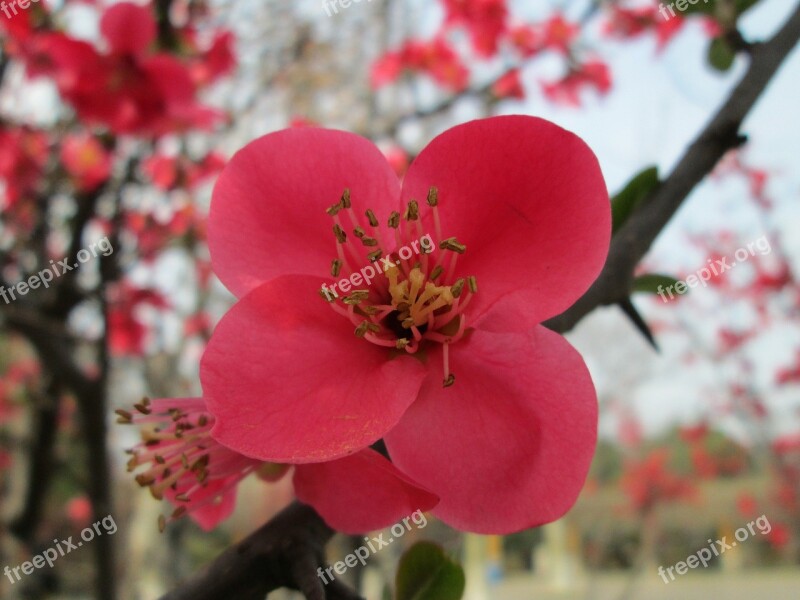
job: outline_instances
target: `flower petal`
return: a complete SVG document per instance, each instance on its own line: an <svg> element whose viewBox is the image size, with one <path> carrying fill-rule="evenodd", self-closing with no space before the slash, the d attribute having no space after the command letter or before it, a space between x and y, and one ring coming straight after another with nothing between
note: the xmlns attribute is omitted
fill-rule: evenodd
<svg viewBox="0 0 800 600"><path fill-rule="evenodd" d="M495 325L494 330L522 330L564 311L585 291L600 272L607 254L610 237L610 203L603 177L596 157L586 144L575 135L545 120L524 116L503 116L470 122L450 129L434 139L420 154L410 167L403 184L403 201L425 198L430 187L439 188L439 209L444 237L456 236L468 249L458 262L458 273L477 276L479 291L472 300L471 315L480 316L501 297L512 294L525 299L525 311L508 321L513 327ZM423 229L434 232L431 212L423 212Z"/></svg>
<svg viewBox="0 0 800 600"><path fill-rule="evenodd" d="M583 485L595 448L597 424L596 393L583 360L564 338L540 326L525 334L496 334L475 330L467 340L450 348L450 363L457 380L452 387L442 388L441 377L432 375L423 385L419 399L385 439L392 460L399 469L441 497L440 503L432 513L455 528L481 533L505 534L556 520L573 505Z"/></svg>
<svg viewBox="0 0 800 600"><path fill-rule="evenodd" d="M113 52L117 54L137 56L143 54L156 38L157 30L156 22L150 9L130 2L122 2L109 7L104 13L100 22L100 30Z"/></svg>
<svg viewBox="0 0 800 600"><path fill-rule="evenodd" d="M232 514L236 505L237 490L236 486L240 480L237 476L226 479L219 479L211 481L194 492L190 505L175 498L187 492L188 487L175 490L170 489L166 490L165 495L174 506L188 508L188 516L194 521L205 531L211 531Z"/></svg>
<svg viewBox="0 0 800 600"><path fill-rule="evenodd" d="M307 276L284 276L264 284L240 300L222 319L214 332L201 362L201 379L210 412L218 419L211 433L219 442L246 456L276 463L300 463L324 461L345 456L370 445L382 437L399 419L416 397L425 373L425 366L409 355L389 359L389 350L354 336L354 326L334 311L319 295L319 279Z"/></svg>
<svg viewBox="0 0 800 600"><path fill-rule="evenodd" d="M372 208L382 221L397 205L400 192L399 180L377 147L366 139L346 132L314 128L296 128L269 134L252 142L234 156L221 175L214 190L209 219L209 243L214 270L226 286L237 296L241 296L261 283L283 274L325 274L336 255L335 239L332 232L333 220L324 210L338 202L345 188L350 188L354 207L361 216L367 208ZM343 226L349 222L345 216Z"/></svg>
<svg viewBox="0 0 800 600"><path fill-rule="evenodd" d="M366 449L346 458L323 463L300 465L296 467L294 478L295 492L298 499L314 507L331 528L347 534L356 534L388 527L417 511L425 512L433 508L438 502L438 497L418 486L381 455L372 449Z"/></svg>

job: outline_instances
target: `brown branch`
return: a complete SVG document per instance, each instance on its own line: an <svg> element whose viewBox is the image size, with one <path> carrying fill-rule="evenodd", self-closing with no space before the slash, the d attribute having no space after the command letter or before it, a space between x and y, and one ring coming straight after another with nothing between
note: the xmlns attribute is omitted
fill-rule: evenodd
<svg viewBox="0 0 800 600"><path fill-rule="evenodd" d="M791 17L770 41L751 46L752 60L747 72L717 114L691 145L672 173L614 237L606 265L597 281L578 302L564 313L545 324L552 329L563 332L570 329L586 315L600 305L614 304L627 299L631 292L634 269L658 235L693 189L709 174L726 152L742 143L741 124L800 37L800 4ZM320 586L311 581L315 565L321 565L322 549L333 533L310 507L295 504L242 542L228 549L208 567L185 584L160 600L221 600L229 598L262 599L266 593L282 586L303 590L308 600L328 600L348 597L338 595L340 590L328 589L320 593Z"/></svg>
<svg viewBox="0 0 800 600"><path fill-rule="evenodd" d="M324 546L334 533L314 510L308 506L295 502L247 538L224 552L211 564L177 589L163 596L160 600L221 600L231 598L239 600L263 600L267 593L283 587L302 591L308 600L355 600L359 597L342 586L332 584L325 586L317 574L317 569L324 566Z"/></svg>
<svg viewBox="0 0 800 600"><path fill-rule="evenodd" d="M741 145L744 140L740 133L742 123L800 37L800 5L772 40L751 46L751 63L746 73L716 115L694 141L670 175L630 218L613 238L608 258L603 270L592 286L569 310L545 323L553 330L563 332L571 329L585 316L598 306L614 304L627 298L631 293L634 269L662 230L695 187L705 178L728 151Z"/></svg>
<svg viewBox="0 0 800 600"><path fill-rule="evenodd" d="M91 501L94 521L98 521L112 513L110 468L106 443L106 368L101 369L100 377L92 377L81 370L74 360L73 343L61 323L43 319L40 313L30 310L9 307L3 310L4 324L25 337L35 349L42 363L54 379L74 394L81 414L84 439L87 449L87 470L90 474L87 492ZM96 558L96 591L98 600L111 600L115 597L114 582L115 567L112 536L98 536L92 544Z"/></svg>
<svg viewBox="0 0 800 600"><path fill-rule="evenodd" d="M24 509L8 524L9 531L19 539L31 546L35 541L36 531L42 517L46 496L52 477L55 473L55 462L54 449L58 429L59 403L61 392L58 382L52 379L45 394L36 393L32 407L34 426L34 432L31 438L29 474L29 479L25 493Z"/></svg>

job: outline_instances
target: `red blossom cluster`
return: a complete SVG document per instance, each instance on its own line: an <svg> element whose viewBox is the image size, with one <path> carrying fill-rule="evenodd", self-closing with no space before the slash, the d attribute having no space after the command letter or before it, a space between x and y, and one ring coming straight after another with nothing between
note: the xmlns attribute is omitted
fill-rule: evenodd
<svg viewBox="0 0 800 600"><path fill-rule="evenodd" d="M603 95L611 89L610 73L606 65L597 58L580 60L573 48L580 32L579 24L567 20L560 12L539 24L522 24L513 22L505 0L444 0L445 18L440 32L430 40L410 39L397 50L389 51L374 64L372 72L372 85L377 88L396 81L403 72L419 73L427 75L441 86L455 92L460 92L467 88L470 77L467 60L450 40L450 34L461 28L467 29L472 47L479 59L491 59L503 49L515 54L517 64L496 79L490 89L495 98L525 99L526 93L520 74L523 61L546 51L552 51L564 57L567 65L567 73L557 81L542 84L543 94L552 101L574 105L580 105L580 91L591 87Z"/></svg>
<svg viewBox="0 0 800 600"><path fill-rule="evenodd" d="M13 209L23 199L35 194L36 190L40 183L48 157L49 140L46 134L24 126L15 128L8 127L0 124L0 179L4 184L4 193L2 197L2 209Z"/></svg>
<svg viewBox="0 0 800 600"><path fill-rule="evenodd" d="M482 56L491 57L497 52L500 40L507 30L508 9L505 0L443 0L446 12L446 24L450 26L455 25L464 25L469 32L474 49Z"/></svg>
<svg viewBox="0 0 800 600"><path fill-rule="evenodd" d="M444 10L444 18L437 33L428 40L412 38L385 54L372 66L372 83L375 89L394 82L405 72L425 75L450 92L460 93L467 88L471 77L469 65L472 61L463 45L458 43L460 31L465 31L469 40L469 47L478 60L489 60L502 57L509 66L489 87L495 98L525 99L527 92L520 75L527 61L550 51L563 58L564 74L555 80L539 82L544 97L551 102L575 107L581 105L584 90L592 90L602 96L611 90L612 78L609 66L581 41L582 30L588 21L575 21L558 12L537 23L520 22L511 11L507 0L441 0ZM626 40L650 33L655 35L658 51L662 50L684 26L688 17L663 18L656 4L631 8L608 2L603 11L601 33L610 38ZM711 18L702 16L709 36L719 35L719 29Z"/></svg>
<svg viewBox="0 0 800 600"><path fill-rule="evenodd" d="M139 312L142 308L148 307L159 310L167 309L170 305L166 298L153 289L139 287L123 281L109 292L108 332L107 334L110 351L116 355L140 356L145 353L149 330L140 317Z"/></svg>
<svg viewBox="0 0 800 600"><path fill-rule="evenodd" d="M159 253L177 241L189 236L194 240L205 240L206 232L206 215L191 203L181 203L177 201L167 209L157 210L131 210L125 213L125 224L127 232L135 236L137 249L140 257L146 263L150 262L157 257Z"/></svg>
<svg viewBox="0 0 800 600"><path fill-rule="evenodd" d="M75 188L82 192L91 192L107 181L110 177L113 161L112 155L98 138L87 132L81 132L65 136L62 142L60 158Z"/></svg>
<svg viewBox="0 0 800 600"><path fill-rule="evenodd" d="M377 88L394 81L405 71L425 73L442 86L457 92L466 88L468 81L469 73L457 53L445 39L440 36L428 41L416 40L410 40L406 42L397 50L389 52L377 61L373 67L371 79L373 87Z"/></svg>
<svg viewBox="0 0 800 600"><path fill-rule="evenodd" d="M703 479L712 479L722 477L732 477L742 474L748 469L749 464L746 450L728 438L709 430L707 426L703 424L698 426L683 428L680 432L681 439L687 444L693 469L697 476Z"/></svg>
<svg viewBox="0 0 800 600"><path fill-rule="evenodd" d="M660 448L650 452L644 459L627 462L621 481L621 485L634 508L642 514L651 511L658 503L691 500L695 498L696 490L692 483L690 478L680 475L669 465L670 453L667 448Z"/></svg>
<svg viewBox="0 0 800 600"><path fill-rule="evenodd" d="M154 186L163 191L169 191L175 189L193 189L205 181L219 173L227 162L223 156L215 152L210 152L199 160L193 160L188 157L180 155L176 156L157 153L150 156L142 162L142 169Z"/></svg>
<svg viewBox="0 0 800 600"><path fill-rule="evenodd" d="M800 481L800 434L795 433L778 437L772 442L771 447L774 457L772 473L774 477L767 494L760 501L750 494L741 494L737 500L737 507L742 515L749 518L763 511L762 502L769 502L771 506L771 518L772 530L766 534L767 540L773 547L780 549L789 545L800 532Z"/></svg>
<svg viewBox="0 0 800 600"><path fill-rule="evenodd" d="M777 371L776 378L777 383L783 385L792 383L795 384L800 384L800 349L798 349L795 356L792 364Z"/></svg>
<svg viewBox="0 0 800 600"><path fill-rule="evenodd" d="M177 32L178 39L168 45L158 38L158 28L152 7L122 1L105 9L100 20L101 40L93 44L51 27L51 17L42 3L4 23L9 39L7 47L12 57L24 63L29 77L48 77L54 81L62 98L72 106L82 123L106 127L115 134L158 135L195 128L209 128L223 116L217 111L202 105L197 100L198 90L232 68L234 63L230 33L219 33L207 48L200 46L198 34L191 28Z"/></svg>
<svg viewBox="0 0 800 600"><path fill-rule="evenodd" d="M667 19L660 13L657 5L631 8L624 7L614 3L609 3L607 20L604 26L605 33L611 37L622 39L632 39L653 32L656 38L658 50L663 50L676 34L682 29L686 22L686 18L679 14L674 17Z"/></svg>

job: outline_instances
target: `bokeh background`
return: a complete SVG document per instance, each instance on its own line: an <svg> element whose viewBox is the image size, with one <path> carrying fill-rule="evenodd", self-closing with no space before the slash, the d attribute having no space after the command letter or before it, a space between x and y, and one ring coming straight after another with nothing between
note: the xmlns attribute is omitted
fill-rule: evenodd
<svg viewBox="0 0 800 600"><path fill-rule="evenodd" d="M749 42L767 39L798 9L792 0L713 1L665 20L658 3L573 0L363 0L346 6L315 0L157 0L141 3L159 20L154 52L170 55L182 69L177 75L146 71L140 56L115 57L113 50L138 33L137 23L120 24L111 40L99 21L113 1L40 1L0 19L0 281L5 287L107 236L114 253L91 259L52 285L0 305L0 567L13 566L109 514L119 528L16 583L0 577L2 598L156 598L263 523L292 499L290 483L243 482L233 516L208 533L188 519L178 519L159 532L158 517L171 511L136 485L123 451L139 442L138 429L115 423L115 409L127 410L143 397L181 397L199 394L198 362L214 324L234 300L210 272L204 227L213 183L226 160L248 141L280 128L318 125L358 132L377 143L400 176L431 137L457 123L491 115L521 113L547 118L583 137L598 156L612 196L635 175L654 166L665 176L732 91L749 64L730 42L733 29ZM657 351L618 306L596 309L568 336L588 362L601 398L600 441L592 470L576 507L558 523L503 538L464 535L434 521L403 540L435 539L465 566L469 598L535 599L798 598L800 550L800 157L797 153L800 56L794 51L742 126L749 142L727 155L694 192L658 239L637 272L683 279L724 256L736 267L671 300L643 287L632 302L655 338ZM657 573L763 515L769 525L709 564L666 585ZM374 555L367 569L347 574L370 600L389 598L399 547ZM86 72L87 58L63 39L80 40L105 58L103 72ZM335 561L360 542L340 537L330 547Z"/></svg>

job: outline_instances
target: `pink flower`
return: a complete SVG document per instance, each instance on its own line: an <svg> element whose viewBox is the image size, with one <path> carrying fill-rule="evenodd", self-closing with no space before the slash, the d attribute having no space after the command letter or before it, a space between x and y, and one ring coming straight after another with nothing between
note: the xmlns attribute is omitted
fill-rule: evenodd
<svg viewBox="0 0 800 600"><path fill-rule="evenodd" d="M469 31L472 41L472 45L481 56L489 57L497 53L499 40L507 29L508 9L506 5L506 0L444 0L447 22L453 24L464 24Z"/></svg>
<svg viewBox="0 0 800 600"><path fill-rule="evenodd" d="M402 147L395 145L391 145L382 149L384 155L398 177L402 178L409 167L409 155Z"/></svg>
<svg viewBox="0 0 800 600"><path fill-rule="evenodd" d="M793 537L791 530L785 523L771 523L772 526L770 532L766 534L768 543L778 550L786 546L792 541Z"/></svg>
<svg viewBox="0 0 800 600"><path fill-rule="evenodd" d="M0 179L5 187L4 194L0 196L0 207L8 209L14 208L17 203L25 199L31 200L41 182L41 178L48 155L48 139L46 134L26 127L16 128L6 128L0 125Z"/></svg>
<svg viewBox="0 0 800 600"><path fill-rule="evenodd" d="M379 88L396 80L404 70L423 73L429 76L437 83L454 91L462 91L467 85L470 74L453 48L441 36L428 41L409 40L397 51L387 53L372 66L371 83L374 88Z"/></svg>
<svg viewBox="0 0 800 600"><path fill-rule="evenodd" d="M564 54L568 54L580 31L579 25L566 20L561 14L557 14L541 25L542 37L541 43L543 47L558 51Z"/></svg>
<svg viewBox="0 0 800 600"><path fill-rule="evenodd" d="M737 495L736 502L736 506L739 513L744 517L749 519L757 515L758 504L756 498L751 494L747 492L741 492Z"/></svg>
<svg viewBox="0 0 800 600"><path fill-rule="evenodd" d="M800 350L798 350L794 359L794 363L788 367L782 368L777 372L776 379L777 383L781 385L796 383L800 383Z"/></svg>
<svg viewBox="0 0 800 600"><path fill-rule="evenodd" d="M67 502L65 511L72 524L77 527L83 527L90 523L92 516L92 506L91 501L84 495L74 497Z"/></svg>
<svg viewBox="0 0 800 600"><path fill-rule="evenodd" d="M526 99L525 89L520 78L520 73L518 69L512 69L499 78L492 86L492 93L498 98L507 98Z"/></svg>
<svg viewBox="0 0 800 600"><path fill-rule="evenodd" d="M571 48L580 33L580 26L567 20L560 14L555 14L546 21L542 23L532 25L524 24L519 24L512 27L509 32L509 37L512 44L524 57L528 58L548 49L567 55L571 54Z"/></svg>
<svg viewBox="0 0 800 600"><path fill-rule="evenodd" d="M607 65L599 60L586 62L571 69L569 73L559 81L542 84L543 93L550 101L560 104L576 107L581 105L581 92L587 88L593 88L601 95L607 94L611 88L611 76Z"/></svg>
<svg viewBox="0 0 800 600"><path fill-rule="evenodd" d="M608 35L620 39L632 39L640 36L650 31L654 31L657 39L657 48L660 52L683 27L687 21L679 14L671 18L665 18L664 13L654 6L648 6L633 8L625 8L611 5L609 21L605 25L605 31Z"/></svg>
<svg viewBox="0 0 800 600"><path fill-rule="evenodd" d="M66 135L61 148L61 159L65 168L80 191L92 191L107 181L111 173L112 157L97 138L87 133Z"/></svg>
<svg viewBox="0 0 800 600"><path fill-rule="evenodd" d="M663 447L653 450L643 459L639 461L632 461L625 465L625 469L621 481L621 486L629 498L633 506L637 511L648 512L661 502L674 502L693 499L696 494L696 490L689 478L678 474L669 466L669 451Z"/></svg>
<svg viewBox="0 0 800 600"><path fill-rule="evenodd" d="M211 152L198 162L193 161L188 157L181 155L176 156L157 153L144 160L142 166L143 173L150 179L154 186L163 191L167 191L177 188L193 189L206 180L217 175L222 169L226 161L223 156L215 152Z"/></svg>
<svg viewBox="0 0 800 600"><path fill-rule="evenodd" d="M149 331L147 326L140 319L138 313L140 307L146 305L158 309L163 309L169 306L168 301L157 292L149 289L136 287L124 282L109 290L108 338L109 348L114 355L122 355L139 356L144 354L146 349Z"/></svg>
<svg viewBox="0 0 800 600"><path fill-rule="evenodd" d="M106 125L116 134L160 135L190 127L208 127L221 117L218 113L196 103L196 83L191 76L206 82L228 67L226 56L217 57L225 48L215 50L205 71L199 75L183 62L171 54L156 51L157 24L150 8L127 2L119 2L106 9L100 21L100 31L105 47L103 52L86 42L73 39L61 33L45 33L35 36L26 42L23 53L31 76L42 75L53 77L62 97L73 106L82 121Z"/></svg>
<svg viewBox="0 0 800 600"><path fill-rule="evenodd" d="M208 49L202 50L197 48L196 33L192 30L185 31L186 43L197 50L197 55L190 63L190 74L196 86L202 87L214 82L222 76L231 72L236 67L236 59L233 49L235 41L233 34L229 31L223 31L217 33Z"/></svg>
<svg viewBox="0 0 800 600"><path fill-rule="evenodd" d="M520 52L524 58L528 58L538 54L543 48L543 34L538 27L532 25L522 24L512 26L509 32L509 38L514 48Z"/></svg>
<svg viewBox="0 0 800 600"><path fill-rule="evenodd" d="M578 137L546 121L532 117L508 116L470 122L444 132L416 157L401 183L377 147L357 135L318 128L285 130L258 139L235 155L216 183L209 220L209 240L215 272L240 300L218 324L201 363L201 381L217 422L212 433L218 441L249 457L272 462L303 464L348 456L384 438L392 460L400 470L442 499L433 513L457 528L501 534L557 519L572 505L582 487L595 446L597 409L595 390L581 357L562 337L537 324L565 310L587 289L604 264L610 233L609 197L595 155ZM411 247L426 235L437 243L430 254L407 255ZM337 284L340 297L328 303L319 288ZM368 265L378 272L371 283L356 278Z"/></svg>
<svg viewBox="0 0 800 600"><path fill-rule="evenodd" d="M165 498L176 507L169 519L174 520L187 514L205 530L211 530L232 513L235 507L236 487L246 477L253 474L268 482L281 480L292 468L286 464L274 464L246 457L217 442L210 434L215 422L202 398L145 400L135 406L136 412L117 410L120 423L143 425L143 442L132 450L128 466L131 471L147 467L135 477L140 486L148 487L157 500ZM436 497L413 484L388 461L374 450L366 449L349 457L319 465L311 464L294 467L295 493L300 500L313 506L331 526L340 531L353 534L384 527L417 510L428 510L437 503ZM159 525L163 529L168 519L161 519ZM155 429L145 427L158 424Z"/></svg>

